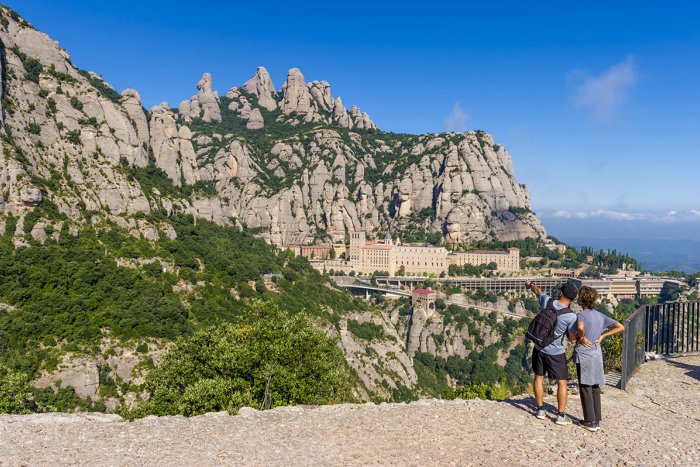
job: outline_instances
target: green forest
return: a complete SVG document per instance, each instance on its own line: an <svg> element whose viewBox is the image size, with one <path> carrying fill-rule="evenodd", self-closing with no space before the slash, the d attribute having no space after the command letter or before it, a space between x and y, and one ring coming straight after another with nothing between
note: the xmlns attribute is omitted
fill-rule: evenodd
<svg viewBox="0 0 700 467"><path fill-rule="evenodd" d="M446 306L438 306L445 326L453 321L459 329L467 327L470 336L474 336L474 343L467 347L473 349L466 358L453 355L446 359L425 353L416 354L416 370L425 377L427 369L430 373L431 386L436 394L450 395L446 376L448 375L461 387L479 383L491 386L499 386L515 393L523 392L532 380L522 364L522 361L527 349L523 343L516 345L509 351L505 366L497 364L498 353L509 349L522 336L529 323L529 319L518 320L506 318L500 323L495 312L486 315L473 308L466 308L453 304ZM480 330L479 325L485 325L498 334L498 341L490 345L486 345ZM421 371L417 369L422 366Z"/></svg>
<svg viewBox="0 0 700 467"><path fill-rule="evenodd" d="M10 233L0 237L0 302L10 309L0 313L0 362L7 371L20 373L19 379L36 377L42 369L49 371L55 368L61 355L67 352L95 354L104 335L123 341L151 339L169 341L192 335L200 329L219 324L236 322L245 310L245 303L254 300L262 300L276 306L288 316L302 314L337 325L343 312L368 308L365 303L331 286L327 277L312 269L306 260L275 249L248 232L184 216L167 219L177 233L177 239L171 240L164 236L157 243L136 238L114 225L88 226L72 235L64 223L57 241L49 239L43 246L36 244L28 248L15 248ZM173 293L173 286L184 282L194 285L194 291L183 296ZM134 260L134 267L119 267L117 261ZM269 277L269 291L263 277ZM72 400L64 391L63 398Z"/></svg>
<svg viewBox="0 0 700 467"><path fill-rule="evenodd" d="M353 400L351 387L359 383L333 339L313 329L312 320L338 327L345 312L368 310L371 305L333 287L328 277L312 269L306 259L275 249L246 230L220 226L188 216L147 218L155 226L167 222L178 235L173 241L163 233L156 243L134 236L110 222L69 230L67 221L58 225L57 240L49 238L42 246L30 238L30 248L15 248L10 228L0 239L0 303L7 309L0 313L0 371L4 375L0 390L0 412L105 410L104 402L79 398L72 387L36 388L29 383L42 373L56 370L64 354L98 355L103 338L115 339L145 353L153 343L176 342L163 364L151 371L144 384L133 387L116 379L108 365L100 370L100 396L116 397L129 391L145 391L151 397L133 408L118 408L125 417L175 413L196 414L208 410L235 410L246 403L264 408L295 403L323 403ZM419 392L449 398L445 375L450 374L460 385L485 384L491 387L520 387L525 380L515 351L505 368L495 363L495 354L518 333L516 322L495 323L495 316L485 317L474 311L451 306L443 310L445 318L469 327L479 341L475 323L482 320L503 334L500 343L472 352L468 359L452 358L444 360L419 353L414 364L419 376ZM380 326L348 320L348 331L367 341L386 338ZM303 351L308 366L295 367L289 355ZM238 366L211 367L212 362L225 362L225 356L236 355ZM228 349L201 347L202 338L207 342L222 341ZM417 394L398 391L393 399L415 398ZM201 349L201 355L182 356L183 349ZM49 217L53 210L48 202L40 213ZM26 216L24 222L36 222L40 215ZM316 372L312 379L326 383L314 385L308 378ZM197 398L208 398L211 403L197 402ZM268 373L252 371L259 367ZM309 347L300 344L302 337Z"/></svg>

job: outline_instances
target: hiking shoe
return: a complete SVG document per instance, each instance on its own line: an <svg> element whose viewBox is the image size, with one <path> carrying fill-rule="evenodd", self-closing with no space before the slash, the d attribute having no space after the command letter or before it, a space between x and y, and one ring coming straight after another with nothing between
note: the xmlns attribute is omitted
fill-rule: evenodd
<svg viewBox="0 0 700 467"><path fill-rule="evenodd" d="M595 422L587 422L583 421L579 424L587 430L593 432L595 432L599 430L599 425Z"/></svg>
<svg viewBox="0 0 700 467"><path fill-rule="evenodd" d="M546 418L546 413L544 409L543 408L539 408L541 409L538 409L535 416L536 418L541 420Z"/></svg>
<svg viewBox="0 0 700 467"><path fill-rule="evenodd" d="M565 414L559 414L555 422L558 425L568 425L572 424L572 422L570 418Z"/></svg>

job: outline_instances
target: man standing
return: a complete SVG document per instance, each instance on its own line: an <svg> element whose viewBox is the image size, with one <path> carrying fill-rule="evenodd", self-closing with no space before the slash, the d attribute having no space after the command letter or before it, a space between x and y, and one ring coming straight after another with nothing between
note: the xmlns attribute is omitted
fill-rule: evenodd
<svg viewBox="0 0 700 467"><path fill-rule="evenodd" d="M540 309L544 310L548 306L556 310L557 315L556 324L553 330L553 342L541 349L536 343L532 355L532 366L535 374L533 388L537 407L536 418L545 420L546 416L543 405L544 401L544 377L546 373L551 378L557 381L557 391L558 413L556 424L565 425L571 424L570 418L565 414L568 398L568 369L564 346L564 340L568 335L568 330L576 321L576 315L570 310L569 306L577 296L577 288L572 284L567 282L560 287L557 299L553 299L542 292L541 288L528 281L525 286L538 296Z"/></svg>

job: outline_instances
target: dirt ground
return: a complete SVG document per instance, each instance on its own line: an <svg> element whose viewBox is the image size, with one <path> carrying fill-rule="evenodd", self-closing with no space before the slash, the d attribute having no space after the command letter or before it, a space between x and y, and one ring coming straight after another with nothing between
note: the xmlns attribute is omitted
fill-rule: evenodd
<svg viewBox="0 0 700 467"><path fill-rule="evenodd" d="M99 414L41 414L25 416L0 416L0 465L417 465L486 465L552 463L583 465L681 465L700 465L700 356L688 356L643 364L625 392L607 387L603 396L603 422L601 432L591 433L576 425L556 426L552 412L546 421L532 417L532 398L524 396L501 402L423 400L409 404L351 405L281 408L265 412L244 408L238 417L220 413L191 418L177 417L151 417L131 423L121 421L118 417ZM571 395L569 411L575 422L581 413L578 396ZM555 403L553 396L548 396L547 403Z"/></svg>

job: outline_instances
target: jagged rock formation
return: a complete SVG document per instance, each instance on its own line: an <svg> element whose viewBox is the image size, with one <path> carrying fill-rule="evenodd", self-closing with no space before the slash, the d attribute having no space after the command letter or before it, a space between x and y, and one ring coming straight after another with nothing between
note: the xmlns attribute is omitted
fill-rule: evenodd
<svg viewBox="0 0 700 467"><path fill-rule="evenodd" d="M218 95L217 91L212 91L212 78L210 73L205 73L197 84L198 94L189 99L181 102L179 108L179 114L187 121L198 118L205 122L222 122L221 113Z"/></svg>
<svg viewBox="0 0 700 467"><path fill-rule="evenodd" d="M397 312L390 312L390 318L400 335L405 337L407 354L413 356L418 352L426 353L446 359L452 356L467 358L474 349L478 350L497 343L503 339L496 329L496 319L503 319L504 313L508 313L510 318L515 319L532 315L518 301L514 306L514 313L509 313L509 302L503 297L498 297L496 302L487 306L483 303L468 300L461 294L454 294L449 302L457 304L464 309L460 311L462 318L454 319L449 312L432 311L432 313L422 309L412 310L410 317L401 317ZM505 364L510 351L523 342L522 336L518 336L499 351L498 360L501 365ZM486 318L490 310L496 311L498 318L491 320ZM478 319L464 319L470 314Z"/></svg>
<svg viewBox="0 0 700 467"><path fill-rule="evenodd" d="M156 211L188 213L223 224L245 225L259 230L262 237L275 244L308 243L323 237L341 241L347 231L419 230L427 234L439 232L451 242L465 242L488 238L509 240L546 234L531 208L527 188L516 182L509 154L484 132L407 135L380 132L367 114L355 106L347 110L325 81L306 82L298 68L291 69L280 91L276 91L269 74L262 66L242 87L233 87L222 98L213 90L211 74L205 73L197 84L197 94L174 109L165 103L144 111L138 92L129 88L119 95L98 75L78 70L58 44L3 7L0 40L5 59L2 80L2 125L4 134L0 156L0 215L22 216L46 199L68 218L80 223L97 216L115 220ZM159 175L151 169L160 169L176 189L163 192L145 182L139 174Z"/></svg>
<svg viewBox="0 0 700 467"><path fill-rule="evenodd" d="M267 70L261 66L257 70L255 75L243 85L243 90L256 97L259 105L269 111L274 111L277 107L276 92L271 78Z"/></svg>
<svg viewBox="0 0 700 467"><path fill-rule="evenodd" d="M508 239L545 235L537 218L532 214L526 189L515 181L509 154L483 132L410 135L380 132L367 114L352 105L349 111L324 80L307 83L299 70L291 69L279 93L262 66L242 87L233 86L223 97L214 92L212 78L207 72L197 84L197 94L174 109L166 102L145 111L138 92L130 88L119 94L98 75L77 69L57 43L0 5L0 47L2 51L0 115L0 235L8 231L17 247L77 233L76 224L91 223L101 229L107 220L146 240L173 239L176 232L158 215L188 214L224 225L256 227L262 237L277 244L306 243L321 239L342 240L347 230L383 231L387 229L441 233L450 240L460 242L492 237ZM474 343L475 333L446 322L440 314L411 329L414 344L407 353L405 345L409 332L406 319L368 311L345 315L328 333L337 334L348 361L364 384L363 398L391 397L393 392L416 388L418 378L411 362L412 353L421 352L443 357L469 355L466 341L477 347L496 342L497 336L484 326L480 331L489 338L482 344ZM59 378L80 388L80 395L93 396L97 364L110 358L104 354L102 360L66 360L58 373L42 375L47 386ZM373 323L382 329L382 339L368 341L349 332L350 322ZM129 382L131 360L119 362L122 380ZM434 336L451 335L441 343Z"/></svg>

